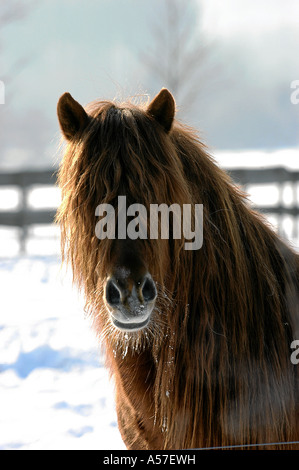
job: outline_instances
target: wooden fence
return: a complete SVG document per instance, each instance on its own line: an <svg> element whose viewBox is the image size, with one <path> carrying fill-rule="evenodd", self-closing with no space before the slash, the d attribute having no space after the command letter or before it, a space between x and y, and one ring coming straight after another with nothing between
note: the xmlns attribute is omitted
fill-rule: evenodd
<svg viewBox="0 0 299 470"><path fill-rule="evenodd" d="M28 228L33 225L45 224L49 225L53 223L56 211L56 209L36 210L30 207L28 203L28 197L31 189L35 186L44 186L42 185L53 186L56 184L57 176L57 170L45 170L43 171L26 171L11 173L0 173L0 188L11 187L16 187L20 193L20 202L16 211L12 211L0 210L0 226L6 226L19 228L20 238L19 236L20 246L20 252L26 252L26 241L28 233Z"/></svg>
<svg viewBox="0 0 299 470"><path fill-rule="evenodd" d="M20 229L20 247L21 251L25 251L26 240L29 227L33 225L46 224L52 224L54 220L56 209L38 210L29 207L28 200L29 191L35 186L48 185L54 186L56 182L57 170L46 170L44 171L29 171L10 173L4 173L0 174L0 189L6 187L17 187L21 194L20 203L16 211L5 211L0 209L0 226L5 226L16 227ZM246 189L248 185L271 184L277 185L279 189L279 204L275 206L258 205L258 209L262 212L275 215L280 219L285 215L289 215L295 219L293 235L294 239L298 237L298 220L299 214L298 195L299 171L291 171L283 167L274 167L276 168L256 169L231 169L227 170L232 177L234 181L242 186ZM293 193L293 203L286 206L283 202L282 192L286 183L291 184Z"/></svg>

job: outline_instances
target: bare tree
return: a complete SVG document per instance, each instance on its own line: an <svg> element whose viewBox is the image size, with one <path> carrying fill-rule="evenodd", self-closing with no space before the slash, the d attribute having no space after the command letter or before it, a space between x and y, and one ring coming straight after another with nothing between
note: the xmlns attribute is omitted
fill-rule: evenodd
<svg viewBox="0 0 299 470"><path fill-rule="evenodd" d="M182 105L185 111L189 111L195 103L197 98L200 94L205 86L216 72L216 67L211 63L211 58L214 45L205 43L203 39L200 35L201 28L198 2L191 0L163 0L163 11L160 20L152 26L153 41L152 42L152 49L143 54L143 59L150 72L150 76L153 80L158 81L165 86L169 88L176 97L177 101Z"/></svg>
<svg viewBox="0 0 299 470"><path fill-rule="evenodd" d="M3 30L3 29L12 23L24 19L34 6L37 2L37 0L30 0L26 2L19 0L0 0L0 34ZM13 76L26 65L29 59L25 57L22 57L14 62L10 70L5 70L5 66L1 65L1 74L0 78L5 84L13 82ZM0 58L3 48L3 44L1 34L0 35Z"/></svg>

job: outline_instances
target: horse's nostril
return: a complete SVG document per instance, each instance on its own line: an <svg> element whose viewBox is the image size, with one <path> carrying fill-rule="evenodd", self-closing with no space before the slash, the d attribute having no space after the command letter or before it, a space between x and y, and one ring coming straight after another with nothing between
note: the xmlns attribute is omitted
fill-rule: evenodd
<svg viewBox="0 0 299 470"><path fill-rule="evenodd" d="M156 287L155 286L154 282L151 278L147 278L142 288L142 293L144 301L151 301L155 299L157 295Z"/></svg>
<svg viewBox="0 0 299 470"><path fill-rule="evenodd" d="M119 304L121 299L120 292L115 284L112 280L109 280L106 287L106 299L109 305L110 304L112 306L118 305Z"/></svg>

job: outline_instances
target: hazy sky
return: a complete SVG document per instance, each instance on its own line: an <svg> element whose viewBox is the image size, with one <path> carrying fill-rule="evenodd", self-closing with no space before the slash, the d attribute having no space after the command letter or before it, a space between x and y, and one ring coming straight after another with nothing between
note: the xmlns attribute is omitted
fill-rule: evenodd
<svg viewBox="0 0 299 470"><path fill-rule="evenodd" d="M157 50L157 31L164 29L166 17L164 0L25 0L18 5L29 6L26 15L0 29L0 79L6 84L6 104L0 106L0 167L34 165L49 166L53 160L53 150L57 144L58 128L56 117L57 98L65 91L70 91L83 105L96 98L110 98L141 93L155 94L165 84L145 62L144 57L150 51ZM202 130L208 144L217 149L277 148L298 146L299 107L290 102L290 83L299 78L299 0L198 0L189 16L193 45L199 43L209 48L208 73L199 85L190 79L196 91L193 110L184 109L185 102L177 102L184 118ZM162 68L166 60L162 45L157 56ZM0 0L0 18L8 3ZM190 77L186 74L186 87ZM188 6L194 2L184 2Z"/></svg>

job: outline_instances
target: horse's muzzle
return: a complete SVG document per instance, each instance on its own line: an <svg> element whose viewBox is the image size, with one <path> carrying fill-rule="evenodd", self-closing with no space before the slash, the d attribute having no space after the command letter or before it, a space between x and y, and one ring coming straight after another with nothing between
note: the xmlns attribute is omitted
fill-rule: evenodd
<svg viewBox="0 0 299 470"><path fill-rule="evenodd" d="M149 273L135 279L130 275L130 271L124 268L116 271L112 276L108 278L105 289L105 300L111 315L111 321L118 329L126 331L136 331L147 326L149 322L151 314L155 305L155 301L157 296L157 290L154 281Z"/></svg>

